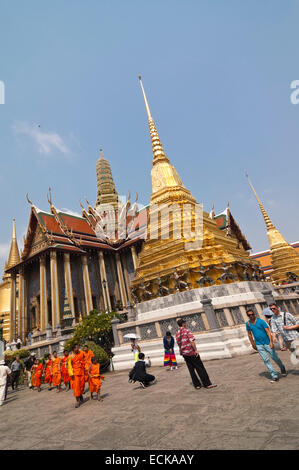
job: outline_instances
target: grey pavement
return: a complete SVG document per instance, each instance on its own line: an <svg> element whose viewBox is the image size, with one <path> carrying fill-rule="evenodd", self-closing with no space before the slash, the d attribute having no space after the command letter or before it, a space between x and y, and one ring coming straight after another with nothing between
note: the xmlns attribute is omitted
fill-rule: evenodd
<svg viewBox="0 0 299 470"><path fill-rule="evenodd" d="M157 377L158 383L144 390L137 384L128 384L128 371L107 373L102 388L103 402L88 400L89 393L85 394L85 402L79 409L75 409L72 391L48 391L44 384L41 393L22 387L20 391L9 392L8 399L0 409L0 449L92 449L110 449L114 450L137 449L165 450L178 449L182 450L227 449L299 449L299 402L298 398L299 366L291 365L289 352L279 352L280 357L287 367L288 376L273 384L258 354L204 362L212 382L219 384L217 388L196 390L190 384L191 380L186 365L181 365L178 370L168 371L161 367L152 367L150 372Z"/></svg>

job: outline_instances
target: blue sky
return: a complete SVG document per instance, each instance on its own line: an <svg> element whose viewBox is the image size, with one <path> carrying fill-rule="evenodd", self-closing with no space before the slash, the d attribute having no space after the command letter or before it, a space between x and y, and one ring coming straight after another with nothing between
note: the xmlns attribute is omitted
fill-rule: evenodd
<svg viewBox="0 0 299 470"><path fill-rule="evenodd" d="M96 163L100 146L109 160L119 194L138 191L140 202L148 203L151 192L150 174L152 157L145 110L137 76L141 73L151 109L166 153L177 170L184 184L208 212L214 202L216 213L224 210L229 199L232 212L256 252L269 248L264 223L244 174L248 172L271 218L290 243L299 240L298 208L299 134L299 105L290 104L291 82L299 78L298 44L299 2L267 0L250 1L180 0L88 0L54 0L50 2L1 0L0 15L0 80L5 83L5 104L0 106L0 193L1 199L0 270L7 258L14 216L20 242L27 229L30 208L25 198L26 192L34 204L48 211L46 195L50 185L54 204L58 207L80 212L78 198L96 199Z"/></svg>

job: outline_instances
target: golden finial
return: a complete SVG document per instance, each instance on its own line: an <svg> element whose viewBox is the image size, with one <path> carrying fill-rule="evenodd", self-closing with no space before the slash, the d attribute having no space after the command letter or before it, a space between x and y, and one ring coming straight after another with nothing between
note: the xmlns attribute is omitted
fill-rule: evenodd
<svg viewBox="0 0 299 470"><path fill-rule="evenodd" d="M246 172L246 176L254 194L256 198L260 208L266 224L267 230L273 229L275 228L267 213L262 204L257 194L249 177L247 173Z"/></svg>
<svg viewBox="0 0 299 470"><path fill-rule="evenodd" d="M51 189L49 186L49 195L47 192L47 198L48 202L50 205L51 208L53 206L52 201Z"/></svg>
<svg viewBox="0 0 299 470"><path fill-rule="evenodd" d="M99 152L101 160L102 159L104 159L103 150L104 149L100 148L100 152Z"/></svg>
<svg viewBox="0 0 299 470"><path fill-rule="evenodd" d="M151 118L152 120L152 118L149 106L146 95L143 85L141 77L141 75L138 76L140 84L144 99L147 113L149 121Z"/></svg>
<svg viewBox="0 0 299 470"><path fill-rule="evenodd" d="M10 252L7 264L7 268L9 268L16 264L20 261L20 256L17 241L15 223L15 219L13 219L12 242L11 240Z"/></svg>

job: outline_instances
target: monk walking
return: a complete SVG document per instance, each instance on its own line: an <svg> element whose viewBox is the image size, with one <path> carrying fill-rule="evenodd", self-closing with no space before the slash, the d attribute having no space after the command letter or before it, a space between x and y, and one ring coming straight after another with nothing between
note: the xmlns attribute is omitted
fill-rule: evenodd
<svg viewBox="0 0 299 470"><path fill-rule="evenodd" d="M52 390L52 386L51 388L52 382L52 365L51 354L48 354L46 358L45 371L45 383L48 383L49 385L49 386L48 390Z"/></svg>
<svg viewBox="0 0 299 470"><path fill-rule="evenodd" d="M57 392L60 392L61 390L61 358L57 356L57 352L55 351L53 352L52 369L52 381L53 387L57 387Z"/></svg>
<svg viewBox="0 0 299 470"><path fill-rule="evenodd" d="M35 376L35 385L37 388L39 393L41 390L41 385L43 370L43 365L41 361L37 359L36 361Z"/></svg>
<svg viewBox="0 0 299 470"><path fill-rule="evenodd" d="M100 365L97 360L96 357L92 357L91 361L91 365L90 365L88 370L89 382L90 400L94 399L93 398L93 392L97 393L97 397L98 401L102 401L101 396L100 398L101 379L103 380L106 378L102 375L100 375Z"/></svg>
<svg viewBox="0 0 299 470"><path fill-rule="evenodd" d="M70 377L68 371L68 366L69 354L67 350L64 350L64 357L62 358L61 365L61 369L63 382L65 386L67 391L70 389Z"/></svg>
<svg viewBox="0 0 299 470"><path fill-rule="evenodd" d="M73 347L73 351L69 363L69 375L71 379L71 384L76 400L75 408L78 408L83 401L83 395L85 384L85 368L84 353L79 348L78 343Z"/></svg>
<svg viewBox="0 0 299 470"><path fill-rule="evenodd" d="M87 345L84 345L83 350L84 356L85 374L85 382L87 382L89 377L88 376L88 371L91 364L91 360L93 356L94 358L94 353L89 349Z"/></svg>

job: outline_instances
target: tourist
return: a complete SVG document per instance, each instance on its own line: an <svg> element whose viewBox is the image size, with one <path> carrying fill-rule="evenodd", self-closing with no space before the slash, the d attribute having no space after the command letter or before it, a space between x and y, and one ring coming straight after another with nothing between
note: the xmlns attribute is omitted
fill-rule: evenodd
<svg viewBox="0 0 299 470"><path fill-rule="evenodd" d="M271 321L271 330L273 334L273 338L274 342L277 341L277 334L281 334L285 344L286 348L292 353L296 351L296 346L293 342L299 337L299 334L297 330L299 327L295 318L291 313L287 312L282 312L276 303L273 303L269 306L273 314Z"/></svg>
<svg viewBox="0 0 299 470"><path fill-rule="evenodd" d="M48 354L46 357L45 370L45 378L44 382L49 384L48 390L51 391L52 389L52 378L53 380L52 373L52 365L51 354Z"/></svg>
<svg viewBox="0 0 299 470"><path fill-rule="evenodd" d="M66 391L68 391L70 388L70 379L67 366L69 358L69 354L67 350L64 350L64 356L61 361L61 367L62 379L65 386Z"/></svg>
<svg viewBox="0 0 299 470"><path fill-rule="evenodd" d="M143 388L145 388L150 385L152 385L157 382L156 381L155 376L151 375L146 372L146 367L150 367L151 363L150 358L148 363L145 362L145 357L144 353L140 352L138 356L138 360L135 364L133 369L130 371L129 376L129 381L134 382L138 381Z"/></svg>
<svg viewBox="0 0 299 470"><path fill-rule="evenodd" d="M12 362L11 367L11 382L12 390L13 390L16 388L17 391L18 389L20 375L22 368L22 366L20 362L19 356L16 356L15 360Z"/></svg>
<svg viewBox="0 0 299 470"><path fill-rule="evenodd" d="M270 329L271 331L271 319L273 315L273 313L269 307L268 307L261 313L263 313L265 317L268 324L269 324ZM280 346L280 350L282 351L286 351L286 347L284 346L284 342L282 337L281 334L277 334L278 341Z"/></svg>
<svg viewBox="0 0 299 470"><path fill-rule="evenodd" d="M186 329L186 321L180 317L177 321L179 328L178 332L176 334L176 340L180 350L180 354L182 355L185 361L189 371L193 384L196 389L200 389L202 385L206 388L209 389L213 388L217 386L216 384L212 384L210 380L206 370L201 360L196 346L195 339L193 335L190 330Z"/></svg>
<svg viewBox="0 0 299 470"><path fill-rule="evenodd" d="M170 368L166 370L173 370L173 368L178 369L176 359L176 357L174 353L174 338L171 334L171 332L167 331L166 334L163 339L164 349L164 366Z"/></svg>
<svg viewBox="0 0 299 470"><path fill-rule="evenodd" d="M141 351L141 349L139 345L137 344L136 339L131 338L131 349L133 353L135 362L137 362L139 359L139 354Z"/></svg>
<svg viewBox="0 0 299 470"><path fill-rule="evenodd" d="M93 356L91 360L91 363L88 370L89 383L90 399L91 401L93 398L93 392L97 393L97 397L98 401L102 400L100 396L101 380L102 379L103 380L106 378L102 375L100 375L100 365L97 360L95 356Z"/></svg>
<svg viewBox="0 0 299 470"><path fill-rule="evenodd" d="M84 353L79 348L78 343L73 348L72 354L69 363L69 374L72 381L72 387L76 401L75 408L78 408L83 401L83 395L85 384L85 370Z"/></svg>
<svg viewBox="0 0 299 470"><path fill-rule="evenodd" d="M38 392L42 391L41 390L41 383L43 371L43 366L42 362L38 359L36 359L35 364L36 364L35 371L35 385L37 388Z"/></svg>
<svg viewBox="0 0 299 470"><path fill-rule="evenodd" d="M55 387L57 388L57 392L60 392L61 390L61 358L59 357L58 356L56 351L53 351L52 368L51 373L52 371L52 384L55 389Z"/></svg>
<svg viewBox="0 0 299 470"><path fill-rule="evenodd" d="M281 371L282 377L287 375L285 367L282 362L277 355L275 351L272 336L270 331L269 326L263 319L257 318L255 313L252 309L248 309L247 314L249 320L246 324L246 328L250 342L252 346L259 354L270 373L272 378L271 383L277 382L279 380L278 375L271 363L269 357L278 365Z"/></svg>
<svg viewBox="0 0 299 470"><path fill-rule="evenodd" d="M27 377L27 383L30 389L32 388L31 376L32 372L31 371L34 364L35 358L35 353L31 353L29 358L25 361L24 365L25 367L24 372L26 373Z"/></svg>
<svg viewBox="0 0 299 470"><path fill-rule="evenodd" d="M5 365L5 361L4 360L0 360L0 405L1 407L6 399L7 390L8 378L9 376L10 378L11 372L11 371L9 367Z"/></svg>
<svg viewBox="0 0 299 470"><path fill-rule="evenodd" d="M19 338L18 338L16 343L16 347L17 349L21 349L22 343L21 339Z"/></svg>
<svg viewBox="0 0 299 470"><path fill-rule="evenodd" d="M91 364L91 360L93 356L94 358L94 353L89 349L87 345L84 345L83 349L84 359L85 377L85 382L89 381L88 380L88 370Z"/></svg>

